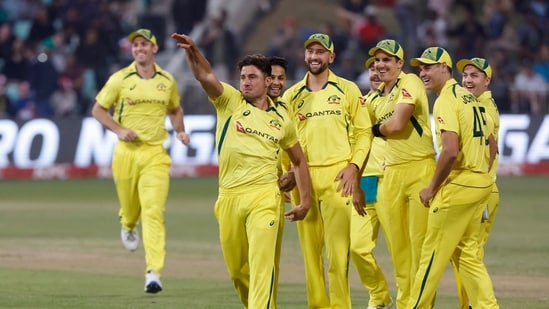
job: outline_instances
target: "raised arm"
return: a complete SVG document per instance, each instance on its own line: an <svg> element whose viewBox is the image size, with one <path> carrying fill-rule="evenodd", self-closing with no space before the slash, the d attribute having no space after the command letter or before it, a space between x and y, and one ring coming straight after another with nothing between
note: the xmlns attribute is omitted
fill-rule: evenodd
<svg viewBox="0 0 549 309"><path fill-rule="evenodd" d="M191 69L195 78L199 81L209 98L215 99L221 95L223 91L223 86L213 71L209 62L201 52L193 40L188 35L174 33L170 36L176 41L178 47L185 49L187 62Z"/></svg>

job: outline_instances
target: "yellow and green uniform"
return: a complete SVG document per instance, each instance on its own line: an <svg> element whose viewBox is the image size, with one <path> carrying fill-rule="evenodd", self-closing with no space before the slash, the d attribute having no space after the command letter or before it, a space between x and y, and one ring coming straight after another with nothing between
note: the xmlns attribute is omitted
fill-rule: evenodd
<svg viewBox="0 0 549 309"><path fill-rule="evenodd" d="M219 226L220 241L227 268L241 301L246 308L269 308L271 300L276 245L280 216L281 195L278 185L278 170L279 150L292 148L298 141L293 123L270 98L268 110L262 110L247 102L238 90L228 84L223 83L224 90L221 96L212 101L217 113L216 141L219 166L219 195L214 210Z"/></svg>
<svg viewBox="0 0 549 309"><path fill-rule="evenodd" d="M146 257L146 270L154 270L159 275L164 265L165 253L165 234L164 213L169 187L169 172L171 160L163 145L169 134L165 127L166 111L179 107L180 99L176 83L172 75L155 64L155 75L150 79L143 79L137 74L135 62L114 73L109 79L96 97L96 101L104 108L114 110L113 119L122 127L132 129L137 135L137 139L131 142L119 141L115 147L112 163L112 170L120 205L119 215L122 226L131 231L141 218L144 250Z"/></svg>
<svg viewBox="0 0 549 309"><path fill-rule="evenodd" d="M284 216L286 201L283 195L285 193L281 192L282 196L280 200L280 205L279 228L277 238L275 256L275 269L273 285L273 289L271 305L271 309L277 309L278 286L280 271L280 267L281 253L284 230L285 220ZM284 173L288 172L289 167L291 163L289 156L285 151L281 150L279 154L278 168L278 172L279 179ZM276 104L280 113L284 113L284 117L289 117L287 105L281 101L281 97L276 98ZM297 191L297 187L293 191Z"/></svg>
<svg viewBox="0 0 549 309"><path fill-rule="evenodd" d="M337 174L351 163L361 167L369 150L371 141L371 123L367 113L361 112L361 93L357 85L337 76L330 70L327 83L319 91L311 91L307 85L308 74L300 81L285 91L283 101L287 103L296 126L299 139L309 166L312 185L312 197L311 206L305 219L297 223L298 232L305 266L308 304L309 308L350 308L351 304L348 277L351 211L353 207L351 197L342 197L340 192L336 192L339 182L335 180ZM329 293L326 289L326 282L324 274L324 249L327 256L328 267ZM351 134L355 140L351 145Z"/></svg>
<svg viewBox="0 0 549 309"><path fill-rule="evenodd" d="M477 99L452 78L446 82L435 102L433 116L435 120L437 140L440 150L442 146L441 137L442 131L455 132L459 139L459 152L449 175L437 192L430 204L427 231L422 249L420 262L411 291L410 300L406 308L431 308L439 282L450 260L454 263L457 267L473 308L499 308L494 295L492 283L485 266L478 254L478 232L480 228L482 212L485 207L485 201L492 190L493 178L488 174L487 145L487 128Z"/></svg>
<svg viewBox="0 0 549 309"><path fill-rule="evenodd" d="M375 307L382 304L389 304L391 300L388 286L385 275L379 266L373 254L373 251L377 243L379 228L380 225L376 210L379 205L377 202L377 189L382 180L383 173L385 140L375 137L372 141L371 147L367 161L362 174L360 185L365 194L367 216L360 216L354 207L352 208L351 223L350 257L358 273L363 286L369 291L369 299L368 306ZM378 95L376 91L370 91L363 99L365 103L363 109L372 105L371 100ZM365 109L362 113L369 113Z"/></svg>
<svg viewBox="0 0 549 309"><path fill-rule="evenodd" d="M496 174L499 158L497 154L489 173L492 177L494 182L492 186L492 191L487 200L486 205L488 213L488 218L482 221L478 244L479 248L479 256L482 260L484 257L484 246L486 243L493 225L499 204L500 197L498 187L496 183ZM490 91L485 91L477 98L480 102L480 109L486 117L488 133L492 133L497 143L498 140L499 124L499 111ZM459 271L454 263L452 263L456 277L456 284L458 292L458 296L460 303L460 308L465 309L469 309L469 300L460 276ZM487 159L489 160L489 153Z"/></svg>
<svg viewBox="0 0 549 309"><path fill-rule="evenodd" d="M396 83L387 95L382 95L385 84L381 83L378 93L379 97L372 101L371 114L377 123L382 123L393 114L398 104L409 104L414 105L414 110L411 118L402 131L386 138L385 153L385 169L383 177L383 182L379 188L377 212L392 259L393 267L397 289L397 307L404 308L407 304L413 277L416 272L426 228L428 212L419 199L419 193L423 188L427 187L435 169L435 151L430 121L428 98L423 84L416 74L407 74L402 72L397 79Z"/></svg>
<svg viewBox="0 0 549 309"><path fill-rule="evenodd" d="M482 225L479 246L479 254L482 259L484 256L484 244L486 243L493 225L495 217L496 216L499 203L499 190L496 181L497 175L496 175L499 158L499 154L497 154L489 172L493 180L492 191L487 201L489 218ZM491 91L486 91L478 97L482 108L483 106L486 113L493 122L493 130L490 131L493 135L497 143L499 136L499 129L500 125L499 112L496 104L492 96Z"/></svg>

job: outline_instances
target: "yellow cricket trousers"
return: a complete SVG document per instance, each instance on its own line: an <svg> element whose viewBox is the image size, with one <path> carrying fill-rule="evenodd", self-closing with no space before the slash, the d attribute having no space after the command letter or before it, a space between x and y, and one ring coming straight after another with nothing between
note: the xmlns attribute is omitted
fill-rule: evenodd
<svg viewBox="0 0 549 309"><path fill-rule="evenodd" d="M363 217L359 215L356 210L352 207L350 248L350 257L356 269L363 286L369 291L369 306L375 307L382 304L388 304L390 301L390 297L386 278L382 270L379 266L373 254L373 251L377 243L379 228L379 222L376 209L377 205L377 188L382 178L375 176L367 176L361 178L361 187L366 195L366 207L367 215Z"/></svg>
<svg viewBox="0 0 549 309"><path fill-rule="evenodd" d="M304 262L307 292L308 308L351 309L351 303L348 274L351 211L353 207L351 197L342 197L340 192L336 192L339 181L334 180L337 175L348 163L342 162L331 166L321 167L309 167L312 184L312 199L311 206L304 220L296 223ZM324 253L326 251L329 295L327 289L324 266Z"/></svg>
<svg viewBox="0 0 549 309"><path fill-rule="evenodd" d="M495 182L492 187L492 191L489 196L485 204L487 205L488 211L488 219L482 222L480 229L479 236L478 247L479 245L479 257L484 260L484 247L489 237L497 212L499 204L500 197L498 188ZM458 270L455 264L452 259L452 264L456 281L457 293L458 291L459 307L461 309L469 309L469 298L464 287Z"/></svg>
<svg viewBox="0 0 549 309"><path fill-rule="evenodd" d="M278 286L280 271L280 265L282 245L284 228L285 220L284 215L286 202L283 193L281 193L281 197L279 223L279 227L277 235L276 247L275 256L275 270L274 277L272 298L271 305L271 309L276 309L277 307Z"/></svg>
<svg viewBox="0 0 549 309"><path fill-rule="evenodd" d="M164 218L165 206L169 190L170 179L169 174L171 160L163 145L150 145L142 143L134 143L118 142L114 151L112 163L113 178L115 182L116 189L120 204L119 216L121 225L131 231L138 223L141 218L142 226L142 236L145 255L146 271L153 270L160 275L163 268L166 253L165 248L166 231Z"/></svg>
<svg viewBox="0 0 549 309"><path fill-rule="evenodd" d="M214 209L215 216L218 222L220 242L227 269L237 293L245 308L254 309L265 309L270 307L274 276L275 250L280 217L281 194L276 182L272 184L251 186L234 189L220 189L219 196Z"/></svg>
<svg viewBox="0 0 549 309"><path fill-rule="evenodd" d="M377 208L377 212L386 242L391 256L397 291L396 302L398 308L404 308L408 302L410 290L419 260L427 225L428 209L420 202L419 192L429 185L436 166L434 158L420 160L386 167L384 172L383 181L379 189L379 204Z"/></svg>
<svg viewBox="0 0 549 309"><path fill-rule="evenodd" d="M421 254L420 262L411 291L410 300L406 308L428 309L432 306L440 280L451 258L460 272L460 277L471 300L472 307L486 309L499 308L496 301L491 280L485 266L478 253L478 234L480 229L482 213L485 207L485 202L491 191L491 185L483 188L447 183L441 187L432 201L429 210L428 226Z"/></svg>

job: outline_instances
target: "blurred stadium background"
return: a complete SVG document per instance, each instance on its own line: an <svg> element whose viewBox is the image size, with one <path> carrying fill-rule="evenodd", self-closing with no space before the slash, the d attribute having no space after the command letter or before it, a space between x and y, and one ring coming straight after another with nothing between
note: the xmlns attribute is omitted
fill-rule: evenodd
<svg viewBox="0 0 549 309"><path fill-rule="evenodd" d="M156 61L178 79L186 116L186 126L191 135L192 144L188 148L166 142L174 163L173 177L215 175L217 162L213 142L215 119L212 106L185 64L183 51L177 49L169 35L176 31L190 34L207 55L221 79L237 85L239 79L234 65L241 55L252 53L285 56L290 62L289 83L301 78L305 69L302 63L302 43L309 34L320 31L330 34L335 44L337 57L332 69L337 73L355 81L365 93L370 88L363 65L367 50L381 38L395 38L405 47L405 59L417 56L426 47L434 45L447 47L456 62L461 58L478 56L487 58L493 67L492 92L502 115L499 146L501 157L498 172L506 175L549 174L549 85L549 24L547 0L486 0L482 1L420 0L217 0L1 0L0 8L0 179L43 178L110 177L110 157L116 140L110 132L106 132L88 114L95 95L111 73L132 61L127 34L140 27L150 28L157 36L161 48ZM454 72L456 79L460 80L459 72Z"/></svg>

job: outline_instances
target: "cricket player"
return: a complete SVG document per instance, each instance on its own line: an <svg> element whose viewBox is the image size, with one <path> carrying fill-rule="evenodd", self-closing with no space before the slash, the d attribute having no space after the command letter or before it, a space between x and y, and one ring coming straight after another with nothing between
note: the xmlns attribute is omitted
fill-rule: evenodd
<svg viewBox="0 0 549 309"><path fill-rule="evenodd" d="M408 302L410 290L417 267L426 229L428 212L419 199L418 192L429 183L435 168L435 151L430 121L429 106L426 90L417 75L403 72L404 58L404 50L396 40L386 39L378 42L376 46L369 50L369 54L375 58L374 65L382 82L378 90L379 94L372 116L376 123L372 127L374 136L385 139L385 168L381 185L378 190L378 207L377 212L392 260L397 290L396 302L398 308L404 308Z"/></svg>
<svg viewBox="0 0 549 309"><path fill-rule="evenodd" d="M478 244L479 246L479 258L484 259L484 246L487 241L495 219L499 203L499 190L496 181L496 173L498 162L497 148L499 125L499 111L489 89L490 82L492 77L492 69L488 62L483 58L474 58L470 59L463 59L457 62L456 67L462 74L462 86L472 93L480 102L480 111L485 113L485 117L490 117L493 126L489 127L489 142L494 145L490 148L497 153L490 153L494 161L491 163L489 172L493 179L492 191L486 203L486 207L483 216ZM458 290L458 295L460 302L460 308L465 309L469 309L469 301L456 264L452 263L456 277L456 281Z"/></svg>
<svg viewBox="0 0 549 309"><path fill-rule="evenodd" d="M289 117L284 117L279 108L267 95L268 88L272 81L270 60L261 55L247 55L238 64L240 75L240 90L220 81L213 71L209 62L200 51L195 42L187 35L174 33L170 36L176 41L178 47L185 49L186 61L216 109L217 115L216 141L219 164L219 194L214 210L218 222L221 247L228 271L238 296L244 308L270 308L273 289L275 254L280 215L281 195L278 182L278 154L281 148L287 152L293 165L302 203L284 214L291 221L302 220L306 216L310 206L310 179L306 160L296 135L295 126Z"/></svg>
<svg viewBox="0 0 549 309"><path fill-rule="evenodd" d="M363 286L369 291L369 304L368 309L382 309L391 308L392 303L385 275L379 266L372 252L376 246L380 224L377 214L377 208L382 206L377 203L378 187L381 182L383 177L384 153L385 142L382 138L376 137L372 141L370 152L361 177L360 186L365 196L359 197L365 200L366 208L353 209L351 220L350 256L358 273ZM365 63L365 67L369 71L370 91L363 97L364 103L364 108L371 110L376 109L375 99L379 97L377 90L381 83L378 73L374 66L375 58L370 56Z"/></svg>
<svg viewBox="0 0 549 309"><path fill-rule="evenodd" d="M165 126L166 113L168 115L178 140L188 146L190 137L185 132L182 110L176 82L171 74L160 67L155 63L154 57L158 50L156 38L149 29L140 29L127 36L131 43L134 62L113 74L96 96L96 101L91 113L102 125L116 134L118 138L112 162L112 171L120 206L119 212L122 242L129 251L136 251L139 242L138 221L142 222L142 233L146 264L145 293L159 293L163 288L160 278L165 258L165 231L164 214L169 185L169 172L171 160L163 145L168 136ZM110 115L110 110L114 110L114 116Z"/></svg>
<svg viewBox="0 0 549 309"><path fill-rule="evenodd" d="M287 103L292 117L297 127L298 136L308 162L312 184L312 199L311 208L306 218L298 223L298 233L304 261L309 308L351 308L351 304L348 274L350 238L350 226L353 203L357 203L356 207L365 207L364 200L354 200L352 195L359 189L359 172L369 151L371 142L371 123L367 113L361 112L361 94L357 85L334 74L329 67L336 57L333 43L327 34L317 33L310 36L304 43L304 58L308 71L302 79L284 92L283 102ZM326 251L328 283L325 279L324 252ZM351 136L355 139L351 147Z"/></svg>
<svg viewBox="0 0 549 309"><path fill-rule="evenodd" d="M279 228L277 238L275 256L275 269L273 285L273 291L271 305L271 309L277 309L278 281L280 273L280 264L282 244L285 220L284 215L287 198L286 196L287 192L293 190L296 184L293 170L289 170L291 162L287 154L282 151L279 155L279 186L284 195L281 199L279 224ZM285 89L286 85L286 77L288 62L286 59L279 57L270 57L272 82L268 88L267 94L277 105L280 111L284 112L284 116L289 116L286 104L281 101L281 96Z"/></svg>
<svg viewBox="0 0 549 309"><path fill-rule="evenodd" d="M431 308L439 282L449 262L453 258L473 307L486 309L499 308L494 293L492 283L485 266L478 253L478 233L486 201L492 190L494 179L489 173L489 162L486 155L489 151L487 123L482 113L480 103L475 96L457 83L452 77L452 59L445 49L438 47L430 47L423 52L421 57L411 59L410 65L420 67L419 75L427 90L435 92L437 96L433 110L439 155L435 172L428 186L419 192L420 199L429 211L428 223L419 266L413 284L409 301L406 308Z"/></svg>

